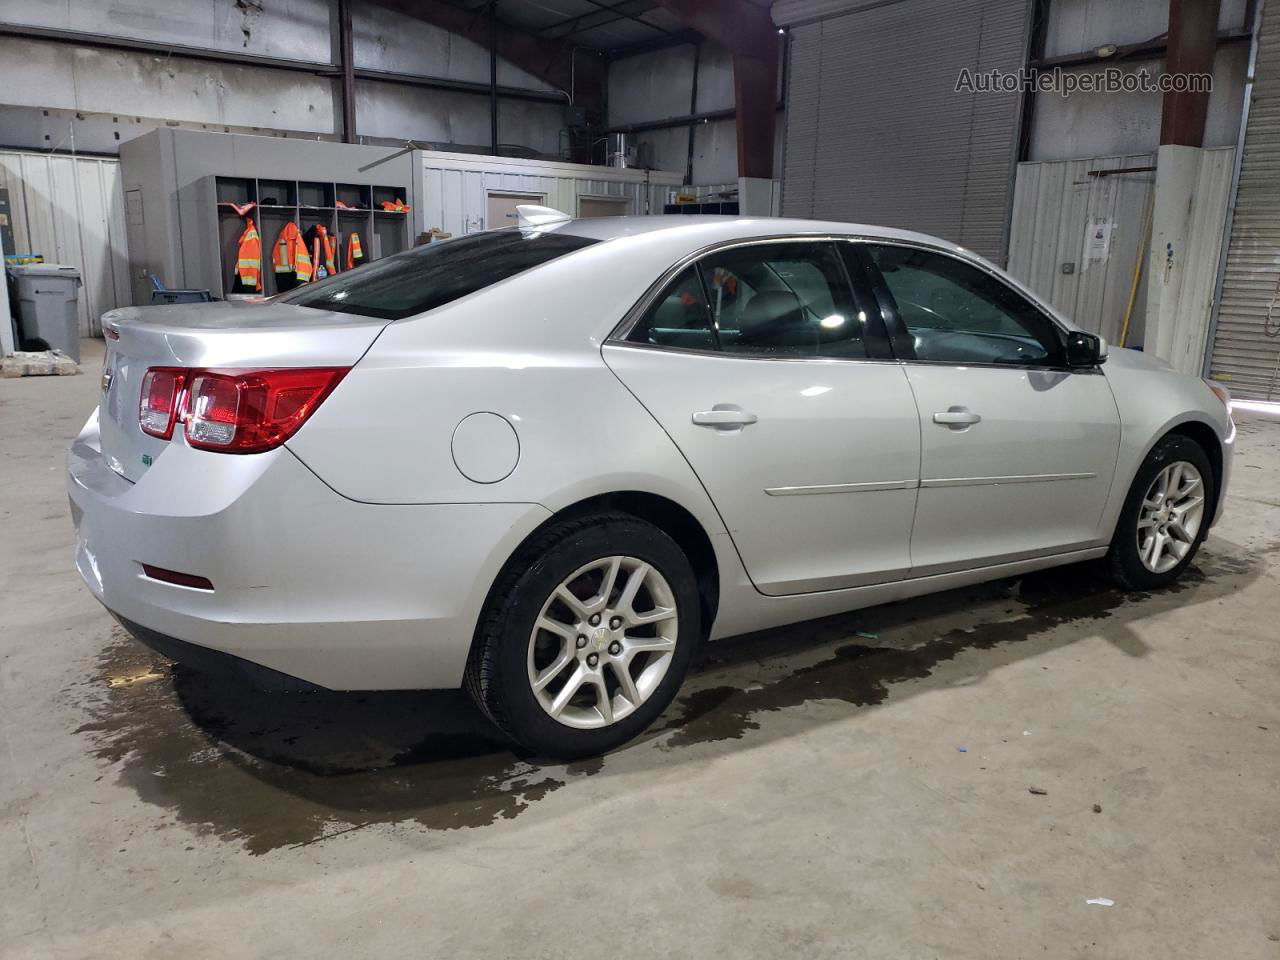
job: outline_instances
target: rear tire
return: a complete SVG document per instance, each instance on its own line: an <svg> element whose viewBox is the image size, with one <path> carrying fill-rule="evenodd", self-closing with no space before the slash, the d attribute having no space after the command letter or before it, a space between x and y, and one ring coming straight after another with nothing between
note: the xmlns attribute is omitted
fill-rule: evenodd
<svg viewBox="0 0 1280 960"><path fill-rule="evenodd" d="M465 675L465 686L482 711L514 741L534 753L568 760L598 754L620 746L647 728L669 704L681 685L700 635L700 607L694 570L677 544L662 530L640 519L621 513L599 513L567 520L550 526L519 551L496 581L477 629Z"/></svg>
<svg viewBox="0 0 1280 960"><path fill-rule="evenodd" d="M1210 460L1201 446L1189 437L1174 434L1160 440L1139 469L1123 506L1106 560L1112 579L1125 590L1156 590L1175 582L1191 563L1208 533L1212 507L1216 500L1216 482Z"/></svg>

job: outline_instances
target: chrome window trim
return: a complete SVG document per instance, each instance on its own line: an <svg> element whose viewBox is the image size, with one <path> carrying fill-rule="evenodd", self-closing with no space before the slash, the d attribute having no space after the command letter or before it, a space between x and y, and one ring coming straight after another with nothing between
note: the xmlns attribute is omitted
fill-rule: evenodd
<svg viewBox="0 0 1280 960"><path fill-rule="evenodd" d="M1069 336L1073 331L1061 323L1047 306L1037 296L1031 296L1012 284L984 262L959 255L939 245L922 243L894 238L871 238L858 236L853 242L887 246L895 246L941 254L983 272L1036 310L1064 337ZM979 362L965 362L913 358L901 360L906 364L969 368L1050 371L1070 373L1101 374L1100 364L1089 367L1072 367L1060 364L1035 363L1019 364Z"/></svg>
<svg viewBox="0 0 1280 960"><path fill-rule="evenodd" d="M718 351L693 350L689 348L673 348L655 344L636 344L626 339L643 316L669 284L682 271L700 259L715 252L742 247L768 244L806 242L827 242L836 243L851 239L850 235L835 235L826 233L795 234L758 236L721 241L698 249L684 256L662 274L630 309L605 339L604 343L620 343L635 346L644 346L662 349L676 349L691 353L736 356L754 359L783 359L763 356L755 357L749 354L728 354ZM840 358L818 357L812 359L832 359L858 362L864 358Z"/></svg>
<svg viewBox="0 0 1280 960"><path fill-rule="evenodd" d="M645 351L652 351L707 358L793 363L826 363L835 364L864 363L902 366L902 361L892 358L874 358L811 356L778 356L728 352L609 339L603 343L601 347L633 349Z"/></svg>
<svg viewBox="0 0 1280 960"><path fill-rule="evenodd" d="M890 363L1014 370L1031 370L1101 374L1100 365L1089 368L1028 364L964 363L895 358L817 357L783 357L728 353L721 351L636 343L627 339L649 308L679 273L705 256L724 250L753 245L799 242L819 242L891 245L939 253L980 270L999 282L1042 314L1064 336L1072 333L1038 297L1032 296L1013 286L984 262L961 255L941 243L931 243L867 234L841 234L818 232L756 236L720 241L702 247L683 256L659 276L604 339L603 344L669 351L702 356L736 357L755 360L824 361L847 363Z"/></svg>

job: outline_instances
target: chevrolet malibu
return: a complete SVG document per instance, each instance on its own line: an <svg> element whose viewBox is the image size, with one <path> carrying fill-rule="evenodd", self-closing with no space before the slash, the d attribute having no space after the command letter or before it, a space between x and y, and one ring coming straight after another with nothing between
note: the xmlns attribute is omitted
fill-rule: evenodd
<svg viewBox="0 0 1280 960"><path fill-rule="evenodd" d="M613 749L645 729L673 699L700 642L1062 564L1098 559L1129 589L1169 585L1187 568L1221 509L1234 436L1227 396L1138 352L1108 348L990 263L955 245L916 233L828 222L679 216L575 220L543 208L523 208L519 225L417 248L268 300L114 310L102 319L107 345L101 401L69 452L68 478L79 572L98 599L142 643L199 669L226 668L267 689L466 689L505 734L536 753L567 758Z"/></svg>

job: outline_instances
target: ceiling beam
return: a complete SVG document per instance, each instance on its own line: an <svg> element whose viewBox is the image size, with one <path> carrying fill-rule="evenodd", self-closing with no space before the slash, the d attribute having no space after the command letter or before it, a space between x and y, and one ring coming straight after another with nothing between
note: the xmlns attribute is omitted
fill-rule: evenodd
<svg viewBox="0 0 1280 960"><path fill-rule="evenodd" d="M575 54L575 48L561 40L538 35L515 26L483 9L466 9L441 0L369 0L376 5L433 25L470 40L485 49L494 44L499 57L562 91L590 112L601 112L603 107L603 68L600 56Z"/></svg>
<svg viewBox="0 0 1280 960"><path fill-rule="evenodd" d="M620 0L616 3L606 4L593 0L585 0L597 9L566 18L547 25L539 31L542 35L562 38L628 19L638 22L656 30L664 29L644 20L642 15L657 8L659 4L653 0Z"/></svg>
<svg viewBox="0 0 1280 960"><path fill-rule="evenodd" d="M604 50L603 55L606 60L611 62L629 57L682 45L697 45L703 38L701 34L694 30L686 29L670 33L662 37L655 37L622 45Z"/></svg>
<svg viewBox="0 0 1280 960"><path fill-rule="evenodd" d="M776 77L777 43L778 30L768 10L746 0L658 0L659 5L676 16L687 26L738 55L761 60L772 60L775 64L774 72Z"/></svg>

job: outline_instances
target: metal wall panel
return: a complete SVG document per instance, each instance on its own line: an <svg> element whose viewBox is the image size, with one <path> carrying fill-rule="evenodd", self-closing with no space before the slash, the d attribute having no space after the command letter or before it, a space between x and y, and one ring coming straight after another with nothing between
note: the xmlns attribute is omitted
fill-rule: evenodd
<svg viewBox="0 0 1280 960"><path fill-rule="evenodd" d="M1085 329L1118 344L1155 178L1153 172L1096 177L1088 174L1096 171L1155 166L1153 153L1055 162L1032 162L1019 165L1014 195L1008 271ZM1087 226L1096 222L1114 224L1107 258L1091 260L1086 254ZM1141 344L1146 284L1140 282L1127 342Z"/></svg>
<svg viewBox="0 0 1280 960"><path fill-rule="evenodd" d="M82 335L100 335L100 314L131 303L128 276L128 259L119 162L113 159L75 158L66 156L0 151L0 186L9 189L16 251L42 254L47 261L76 266L84 278L78 305Z"/></svg>
<svg viewBox="0 0 1280 960"><path fill-rule="evenodd" d="M341 135L341 95L336 64L331 75L313 75L263 66L212 63L159 52L146 53L6 37L0 39L0 89L4 89L1 143L14 148L71 147L73 119L79 148L114 154L121 140L174 122L229 132L285 132L331 138ZM335 62L336 0L273 0L269 3L196 0L102 2L98 0L60 0L56 3L0 0L0 21L20 27L45 28L300 61L322 67ZM357 67L484 83L489 80L489 55L484 46L380 5L352 4L353 51ZM427 141L488 148L490 140L490 108L487 96L415 88L369 80L358 83L357 132L362 137ZM565 122L562 102L534 103L501 98L500 139L558 156ZM501 58L498 62L498 84L546 92L553 87ZM46 112L67 111L68 118L59 123Z"/></svg>
<svg viewBox="0 0 1280 960"><path fill-rule="evenodd" d="M490 192L543 194L545 205L576 215L579 197L617 197L629 200L631 215L660 214L671 187L682 183L681 174L586 166L548 162L429 152L423 152L421 205L427 228L438 227L456 236L505 224L486 224L487 197Z"/></svg>
<svg viewBox="0 0 1280 960"><path fill-rule="evenodd" d="M1253 97L1248 117L1221 292L1216 309L1216 323L1209 365L1209 377L1227 382L1232 394L1241 398L1280 401L1280 4L1270 3L1263 8L1254 75Z"/></svg>
<svg viewBox="0 0 1280 960"><path fill-rule="evenodd" d="M992 70L1017 71L1025 61L1028 0L893 0L799 26L793 31L783 184L783 213L912 228L956 241L1001 263L1005 256L1021 99L1018 93L968 93L955 91L962 67L980 74ZM801 3L774 12L778 20L800 14Z"/></svg>

